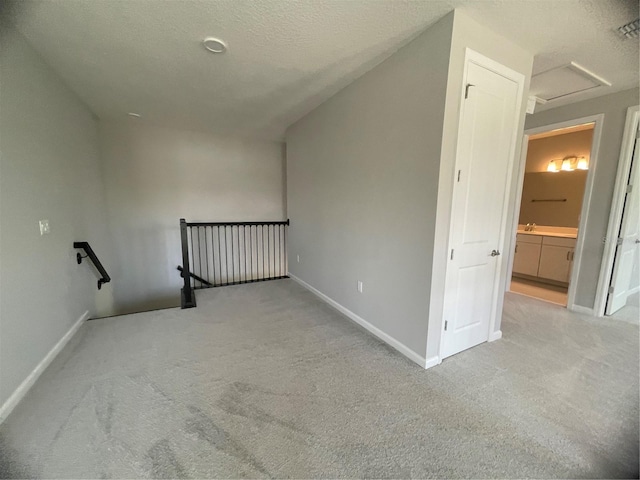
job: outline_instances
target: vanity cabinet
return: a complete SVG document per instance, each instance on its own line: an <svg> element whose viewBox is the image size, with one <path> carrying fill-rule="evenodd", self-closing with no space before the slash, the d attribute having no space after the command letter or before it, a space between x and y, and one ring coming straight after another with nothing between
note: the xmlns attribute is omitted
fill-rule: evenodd
<svg viewBox="0 0 640 480"><path fill-rule="evenodd" d="M549 280L564 283L569 283L576 239L572 238L559 237L530 234L517 234L513 268L513 274L518 275L524 275L530 277L536 277L541 280Z"/></svg>
<svg viewBox="0 0 640 480"><path fill-rule="evenodd" d="M538 277L557 281L565 283L569 282L571 267L575 245L575 239L568 238L548 237L544 236L543 239L539 264L538 273Z"/></svg>
<svg viewBox="0 0 640 480"><path fill-rule="evenodd" d="M513 273L515 273L532 276L537 276L542 243L542 237L537 235L526 235L518 234L516 244L513 266Z"/></svg>

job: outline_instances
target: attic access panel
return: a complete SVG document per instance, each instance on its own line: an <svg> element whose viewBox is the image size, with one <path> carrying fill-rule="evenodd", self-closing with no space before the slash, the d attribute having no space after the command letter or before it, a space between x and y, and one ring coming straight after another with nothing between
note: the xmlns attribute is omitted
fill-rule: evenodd
<svg viewBox="0 0 640 480"><path fill-rule="evenodd" d="M531 85L531 93L540 99L545 103L565 97L605 86L611 86L611 83L586 69L575 62L570 62L572 63L551 69L532 76Z"/></svg>

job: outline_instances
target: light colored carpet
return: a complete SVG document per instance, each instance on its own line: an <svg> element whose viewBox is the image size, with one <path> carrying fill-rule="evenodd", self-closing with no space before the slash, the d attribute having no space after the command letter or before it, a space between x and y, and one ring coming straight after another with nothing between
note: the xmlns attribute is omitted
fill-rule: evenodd
<svg viewBox="0 0 640 480"><path fill-rule="evenodd" d="M611 315L611 318L625 321L636 324L640 324L640 309L639 302L640 294L636 293L628 297L626 305L616 312Z"/></svg>
<svg viewBox="0 0 640 480"><path fill-rule="evenodd" d="M0 471L4 477L131 478L210 477L355 477L395 478L423 477L631 477L638 474L638 327L629 323L583 317L544 302L510 294L506 298L502 340L471 349L426 372L365 332L289 279L198 292L198 309L165 310L87 322L0 428Z"/></svg>

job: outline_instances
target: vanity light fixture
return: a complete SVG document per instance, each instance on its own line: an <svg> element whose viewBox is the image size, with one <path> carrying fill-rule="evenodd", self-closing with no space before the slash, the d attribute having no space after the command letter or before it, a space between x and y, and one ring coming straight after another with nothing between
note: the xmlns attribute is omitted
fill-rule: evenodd
<svg viewBox="0 0 640 480"><path fill-rule="evenodd" d="M577 169L582 170L588 170L588 164L586 158L583 156L578 159L577 168Z"/></svg>
<svg viewBox="0 0 640 480"><path fill-rule="evenodd" d="M571 158L572 157L568 158L565 157L562 161L561 170L564 171L573 171L574 169L571 164Z"/></svg>
<svg viewBox="0 0 640 480"><path fill-rule="evenodd" d="M588 162L584 156L579 157L572 155L565 157L561 159L554 159L549 161L546 171L549 172L567 171L582 170L588 170ZM560 168L558 168L558 163L560 164Z"/></svg>

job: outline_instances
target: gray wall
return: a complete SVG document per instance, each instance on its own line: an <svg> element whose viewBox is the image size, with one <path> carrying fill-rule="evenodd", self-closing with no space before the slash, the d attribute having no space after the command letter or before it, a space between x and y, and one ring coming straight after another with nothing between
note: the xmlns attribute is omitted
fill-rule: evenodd
<svg viewBox="0 0 640 480"><path fill-rule="evenodd" d="M100 178L97 129L93 115L41 59L20 35L2 24L1 46L0 93L0 272L0 406L7 399L70 328L87 310L93 315L98 311L110 311L110 286L105 286L99 293L96 287L97 277L88 264L77 265L73 241L89 241L108 268L112 266L104 207L104 190ZM51 234L40 237L38 221L42 219L50 220Z"/></svg>
<svg viewBox="0 0 640 480"><path fill-rule="evenodd" d="M603 239L606 235L624 127L627 107L639 104L639 91L637 88L541 112L527 117L526 128L533 128L602 113L605 115L597 164L594 174L594 184L585 235L585 241L580 270L576 288L576 305L593 308L604 248Z"/></svg>
<svg viewBox="0 0 640 480"><path fill-rule="evenodd" d="M456 11L443 18L416 39L292 126L287 132L288 200L289 215L292 221L289 249L291 273L361 317L423 358L433 359L439 347L452 189L465 49L469 47L523 74L528 85L533 58L531 54L473 21L466 14ZM357 280L364 281L364 293L357 293ZM516 131L523 132L524 108Z"/></svg>
<svg viewBox="0 0 640 480"><path fill-rule="evenodd" d="M254 141L213 136L209 134L156 127L146 125L144 119L125 119L121 122L100 123L102 163L107 194L108 213L119 269L115 272L118 279L114 284L114 295L118 313L179 306L181 279L175 267L182 264L179 225L179 219L183 217L190 221L222 221L281 220L286 218L284 187L284 148L282 143Z"/></svg>
<svg viewBox="0 0 640 480"><path fill-rule="evenodd" d="M436 202L449 53L453 15L448 15L423 34L347 87L291 127L287 133L288 210L291 223L288 249L290 272L406 346L422 358L425 351ZM357 292L357 280L364 281L363 294Z"/></svg>

